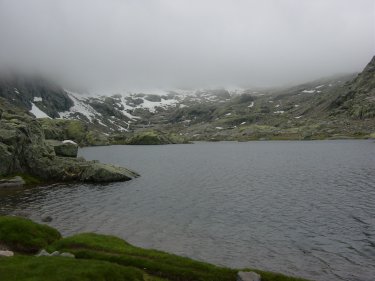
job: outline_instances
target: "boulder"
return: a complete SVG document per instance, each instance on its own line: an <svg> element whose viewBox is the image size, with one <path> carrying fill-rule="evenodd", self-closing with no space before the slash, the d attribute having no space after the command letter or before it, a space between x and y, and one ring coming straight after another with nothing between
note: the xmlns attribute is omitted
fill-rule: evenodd
<svg viewBox="0 0 375 281"><path fill-rule="evenodd" d="M67 141L59 142L60 141L49 142L53 147L56 155L58 156L67 157L71 157L76 158L78 153L78 146L75 142L65 140Z"/></svg>
<svg viewBox="0 0 375 281"><path fill-rule="evenodd" d="M242 272L238 272L237 277L237 281L261 281L261 276L258 274L254 272L248 272L240 271Z"/></svg>
<svg viewBox="0 0 375 281"><path fill-rule="evenodd" d="M85 169L81 175L81 180L87 182L100 182L121 181L129 180L140 175L125 168L96 162L91 162L91 164Z"/></svg>

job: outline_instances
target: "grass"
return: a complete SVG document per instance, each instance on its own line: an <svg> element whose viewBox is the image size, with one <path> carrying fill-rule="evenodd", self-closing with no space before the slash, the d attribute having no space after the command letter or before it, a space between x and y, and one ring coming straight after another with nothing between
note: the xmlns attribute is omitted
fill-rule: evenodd
<svg viewBox="0 0 375 281"><path fill-rule="evenodd" d="M143 273L137 269L120 266L116 264L101 261L83 260L79 260L70 258L58 257L43 257L21 256L17 256L9 258L0 258L0 271L1 281L41 281L102 281L143 281Z"/></svg>
<svg viewBox="0 0 375 281"><path fill-rule="evenodd" d="M119 238L113 236L90 233L84 233L62 239L58 231L48 226L35 223L30 220L18 217L0 216L0 244L16 251L16 257L0 258L0 271L1 281L15 280L26 281L42 280L51 281L75 280L106 281L128 280L163 281L235 281L239 269L226 268L155 250L136 247ZM50 252L57 250L61 252L69 252L74 254L77 258L51 257L38 257L21 255L17 253L34 253L41 248L45 248ZM306 281L303 279L290 277L275 273L254 270L262 276L262 281Z"/></svg>
<svg viewBox="0 0 375 281"><path fill-rule="evenodd" d="M32 221L28 219L16 217L6 216L0 216L0 245L6 246L8 248L15 251L25 253L34 253L43 248L47 247L51 243L61 238L60 233L56 230L46 225L37 224Z"/></svg>
<svg viewBox="0 0 375 281"><path fill-rule="evenodd" d="M145 249L133 246L123 240L113 236L86 233L76 235L57 241L50 246L50 251L55 250L66 251L74 253L77 258L101 260L108 261L122 265L134 267L143 270L148 274L169 280L176 281L210 281L214 280L219 281L235 281L238 269L225 268L179 256L155 250ZM303 281L304 279L290 277L275 273L270 272L256 271L262 275L262 281Z"/></svg>

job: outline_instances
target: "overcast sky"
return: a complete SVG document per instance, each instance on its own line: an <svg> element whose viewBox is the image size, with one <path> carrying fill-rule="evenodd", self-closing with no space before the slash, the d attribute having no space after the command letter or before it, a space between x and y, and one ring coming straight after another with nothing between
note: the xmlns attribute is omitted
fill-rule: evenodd
<svg viewBox="0 0 375 281"><path fill-rule="evenodd" d="M60 0L0 0L0 67L32 71L90 88L101 87L145 88L186 86L199 87L211 85L224 86L243 86L247 85L270 86L300 82L338 73L356 72L361 70L375 53L375 0L218 0Z"/></svg>

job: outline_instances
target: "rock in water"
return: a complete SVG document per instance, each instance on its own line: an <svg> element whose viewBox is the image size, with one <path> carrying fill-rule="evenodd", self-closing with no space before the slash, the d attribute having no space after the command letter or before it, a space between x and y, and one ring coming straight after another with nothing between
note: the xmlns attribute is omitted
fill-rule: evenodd
<svg viewBox="0 0 375 281"><path fill-rule="evenodd" d="M41 220L43 221L41 222L52 222L53 218L50 216L45 216L44 217L43 216Z"/></svg>
<svg viewBox="0 0 375 281"><path fill-rule="evenodd" d="M94 162L85 169L81 175L81 180L87 182L101 182L122 181L129 180L140 175L125 168L96 162Z"/></svg>
<svg viewBox="0 0 375 281"><path fill-rule="evenodd" d="M4 250L0 250L0 256L7 257L9 257L14 256L14 252L12 251Z"/></svg>
<svg viewBox="0 0 375 281"><path fill-rule="evenodd" d="M261 281L261 276L258 274L254 272L245 272L241 271L243 272L238 272L237 279L237 281Z"/></svg>

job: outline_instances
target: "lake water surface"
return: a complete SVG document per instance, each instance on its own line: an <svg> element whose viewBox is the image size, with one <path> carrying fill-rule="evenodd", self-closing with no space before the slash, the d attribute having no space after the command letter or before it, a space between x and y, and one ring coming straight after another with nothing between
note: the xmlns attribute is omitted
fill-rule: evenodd
<svg viewBox="0 0 375 281"><path fill-rule="evenodd" d="M375 143L371 141L349 141L288 141L198 143L189 145L92 147L80 150L80 154L86 158L125 166L140 173L141 177L131 181L104 185L72 184L56 185L23 190L0 196L0 212L8 214L27 214L33 219L40 221L42 216L49 215L54 218L50 225L59 229L63 235L92 231L117 235L136 245L163 250L217 264L235 267L250 267L279 272L317 280L340 280L375 281Z"/></svg>

